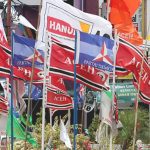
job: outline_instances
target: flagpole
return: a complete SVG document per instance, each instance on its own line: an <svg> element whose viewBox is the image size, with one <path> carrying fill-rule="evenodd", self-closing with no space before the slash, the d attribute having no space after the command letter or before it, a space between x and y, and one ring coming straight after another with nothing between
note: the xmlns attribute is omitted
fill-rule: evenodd
<svg viewBox="0 0 150 150"><path fill-rule="evenodd" d="M32 66L31 75L29 89L28 101L27 114L26 126L25 133L25 150L27 146L26 144L27 138L27 131L28 133L27 129L28 131L29 119L31 104L31 100L32 86L33 81L34 71L35 63L34 65L35 59L35 53L36 49L34 48L33 54L34 53L32 61Z"/></svg>
<svg viewBox="0 0 150 150"><path fill-rule="evenodd" d="M49 40L48 37L49 39L49 36L47 32L46 30L46 38L45 42L46 40L45 46L46 50L45 48L44 63L44 71L43 86L43 94L42 109L42 139L41 146L42 144L41 150L44 150L44 139L45 133L44 135L45 127L45 110L47 98L47 87L46 83L49 69L50 64L50 60L51 46L51 36Z"/></svg>
<svg viewBox="0 0 150 150"><path fill-rule="evenodd" d="M146 39L144 49L142 53L142 59L140 71L139 77L138 82L139 80L138 86L137 97L135 101L136 104L135 109L135 115L134 130L133 141L133 145L132 149L134 150L135 146L136 136L136 128L137 124L138 112L138 105L139 97L141 82L143 70L144 60L144 53L146 52L147 42L147 36L146 34ZM150 23L149 21L148 29L147 33L149 33L150 29Z"/></svg>
<svg viewBox="0 0 150 150"><path fill-rule="evenodd" d="M116 74L115 75L116 67L116 56L118 48L118 41L119 41L117 33L117 29L115 29L114 45L113 50L114 56L113 54L114 58L113 69L113 77L112 92L112 111L113 113L114 104L115 90L115 82L116 82L115 78ZM112 150L112 140L113 138L112 131L111 129L110 138L110 150Z"/></svg>
<svg viewBox="0 0 150 150"><path fill-rule="evenodd" d="M13 83L13 76L14 72L13 67L13 60L14 56L12 55L14 55L13 50L13 33L12 31L11 38L11 44L12 48L11 57L11 112L10 110L11 116L11 150L13 150L14 140L14 134L13 127L14 129L13 122L14 124L13 117L13 90L14 92Z"/></svg>
<svg viewBox="0 0 150 150"><path fill-rule="evenodd" d="M77 100L76 85L76 63L74 63L74 116L73 114L74 118L74 121L73 119L74 125L74 145L73 149L76 150L76 141L77 127ZM76 62L76 57L77 43L77 30L75 33L75 49L74 58L74 62Z"/></svg>

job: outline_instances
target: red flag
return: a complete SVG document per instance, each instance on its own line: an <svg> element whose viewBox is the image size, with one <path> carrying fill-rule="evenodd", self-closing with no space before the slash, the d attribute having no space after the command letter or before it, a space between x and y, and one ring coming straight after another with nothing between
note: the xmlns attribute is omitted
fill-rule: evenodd
<svg viewBox="0 0 150 150"><path fill-rule="evenodd" d="M58 110L65 110L73 108L73 101L71 97L65 93L60 89L56 87L51 85L51 86L48 87L47 92L47 107L51 108L55 110L57 109Z"/></svg>
<svg viewBox="0 0 150 150"><path fill-rule="evenodd" d="M30 67L13 67L14 71L14 77L19 78L24 80L29 81L31 80L32 68ZM34 81L41 80L43 79L43 71L39 69L35 68L34 69L33 79Z"/></svg>
<svg viewBox="0 0 150 150"><path fill-rule="evenodd" d="M61 78L57 76L52 76L51 79L51 84L60 89L65 93L67 94L67 92L64 82L63 78Z"/></svg>
<svg viewBox="0 0 150 150"><path fill-rule="evenodd" d="M142 75L140 76L141 65L143 57L143 53L140 49L128 42L122 39L120 39L120 42L118 50L116 57L116 64L123 67L127 70L133 73L135 80L137 83L137 84L139 83L139 79L141 80L140 89L141 100L146 103L150 104L150 91L147 89L150 89L150 68L148 64L148 62L146 56L144 56L143 69Z"/></svg>
<svg viewBox="0 0 150 150"><path fill-rule="evenodd" d="M0 97L0 113L3 112L4 113L8 113L8 100L1 96Z"/></svg>
<svg viewBox="0 0 150 150"><path fill-rule="evenodd" d="M73 49L63 48L63 47L56 44L53 44L52 47L51 56L51 60L50 65L51 63L50 69L50 73L56 75L62 76L63 78L70 79L74 80L74 51ZM77 72L76 73L77 82L79 82L94 89L99 90L105 89L106 90L110 88L106 85L106 81L108 77L108 75L103 71L90 66L78 65L76 65Z"/></svg>

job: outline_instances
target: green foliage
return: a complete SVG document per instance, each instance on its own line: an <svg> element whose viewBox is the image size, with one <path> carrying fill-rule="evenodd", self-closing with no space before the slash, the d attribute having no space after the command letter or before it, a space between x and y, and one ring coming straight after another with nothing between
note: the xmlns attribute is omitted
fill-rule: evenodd
<svg viewBox="0 0 150 150"><path fill-rule="evenodd" d="M134 128L135 116L135 111L133 110L124 110L119 112L119 119L122 123L123 125L123 129L119 131L119 133L117 137L115 139L115 143L120 144L122 144L126 149L130 147L132 145L133 135ZM148 131L148 119L149 121L148 115L148 111L144 109L140 108L138 110L137 130L137 134L136 139L141 139L145 144L149 142L150 138L150 135Z"/></svg>
<svg viewBox="0 0 150 150"><path fill-rule="evenodd" d="M99 117L97 114L93 119L91 124L90 125L88 129L89 131L90 140L93 142L95 141L96 130L98 129L100 122Z"/></svg>

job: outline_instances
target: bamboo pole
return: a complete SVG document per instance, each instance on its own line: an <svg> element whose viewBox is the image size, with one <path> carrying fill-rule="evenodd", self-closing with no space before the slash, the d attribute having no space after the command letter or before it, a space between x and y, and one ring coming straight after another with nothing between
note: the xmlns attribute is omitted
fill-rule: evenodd
<svg viewBox="0 0 150 150"><path fill-rule="evenodd" d="M27 110L27 118L26 123L25 136L25 150L26 150L27 144L26 146L27 136L27 131L29 123L29 119L31 104L31 100L32 86L33 81L34 71L35 63L34 65L35 59L35 53L36 49L34 47L34 53L32 61L32 66L31 75L29 89L28 105Z"/></svg>
<svg viewBox="0 0 150 150"><path fill-rule="evenodd" d="M136 134L137 130L136 132L137 128L136 130L137 123L138 113L138 107L139 95L141 83L142 76L143 70L144 59L144 55L146 51L147 43L147 36L150 30L150 23L149 21L148 30L147 31L145 44L144 49L142 53L142 59L140 71L139 79L138 88L136 101L135 104L136 102L135 111L135 117L134 128L133 143L132 149L134 150L135 148Z"/></svg>

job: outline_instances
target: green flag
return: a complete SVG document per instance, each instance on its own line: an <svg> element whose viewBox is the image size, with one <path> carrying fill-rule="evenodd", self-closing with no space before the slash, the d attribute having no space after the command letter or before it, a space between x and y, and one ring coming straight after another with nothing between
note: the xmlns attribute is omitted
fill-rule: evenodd
<svg viewBox="0 0 150 150"><path fill-rule="evenodd" d="M26 135L25 130L25 129L19 122L17 118L13 115L13 125L14 131L13 129L14 133L14 136L16 139L25 140ZM6 131L8 136L11 136L11 114L9 110L9 112L7 122L7 126ZM36 141L28 131L27 136L27 140L31 145L32 143L32 146L36 147L38 145Z"/></svg>

